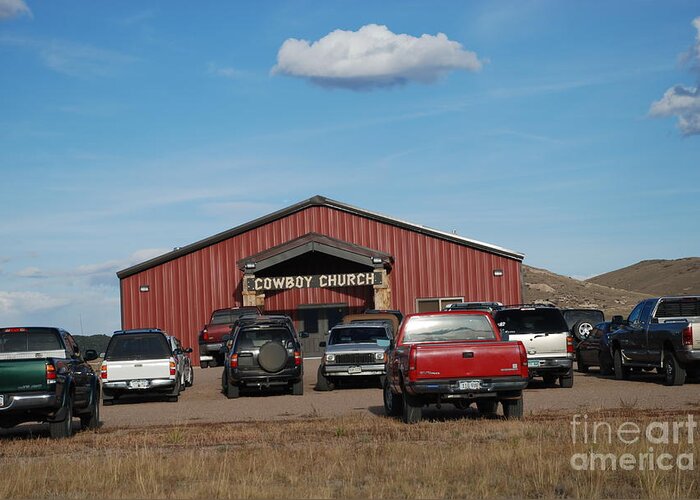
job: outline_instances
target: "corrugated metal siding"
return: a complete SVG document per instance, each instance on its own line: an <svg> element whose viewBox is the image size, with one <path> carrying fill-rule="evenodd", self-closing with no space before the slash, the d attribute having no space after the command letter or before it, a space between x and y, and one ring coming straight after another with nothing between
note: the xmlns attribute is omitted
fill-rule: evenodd
<svg viewBox="0 0 700 500"><path fill-rule="evenodd" d="M238 260L311 232L316 232L391 254L396 260L391 274L393 306L405 313L416 312L415 298L446 297L464 297L464 301L491 300L507 303L521 303L520 262L383 223L329 207L313 206L263 226L123 279L122 286L123 328L158 327L178 336L186 346L193 347L197 356L197 336L213 309L241 305L241 272L235 264ZM352 307L362 307L373 299L371 287L360 287L356 289L307 289L278 292L266 299L266 309L270 311L294 310L298 304L347 302ZM499 278L492 276L493 269L503 269L505 275ZM138 292L142 284L150 285L150 292Z"/></svg>

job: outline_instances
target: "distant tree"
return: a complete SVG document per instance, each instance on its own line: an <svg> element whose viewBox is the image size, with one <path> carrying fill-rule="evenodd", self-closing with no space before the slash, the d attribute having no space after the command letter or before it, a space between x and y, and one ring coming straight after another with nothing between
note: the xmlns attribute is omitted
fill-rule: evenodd
<svg viewBox="0 0 700 500"><path fill-rule="evenodd" d="M103 334L96 335L91 335L87 336L75 335L74 337L81 351L84 352L88 349L93 349L100 353L105 352L108 344L111 337Z"/></svg>

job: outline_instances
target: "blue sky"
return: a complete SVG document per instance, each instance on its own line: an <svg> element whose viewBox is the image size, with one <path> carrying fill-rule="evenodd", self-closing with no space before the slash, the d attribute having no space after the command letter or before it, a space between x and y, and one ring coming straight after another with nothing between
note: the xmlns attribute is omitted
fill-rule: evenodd
<svg viewBox="0 0 700 500"><path fill-rule="evenodd" d="M56 324L78 333L108 332L120 327L117 270L206 237L316 194L526 253L526 263L578 278L596 275L646 259L700 256L700 91L700 10L697 1L598 1L342 2L221 2L117 2L0 0L0 236L0 324Z"/></svg>

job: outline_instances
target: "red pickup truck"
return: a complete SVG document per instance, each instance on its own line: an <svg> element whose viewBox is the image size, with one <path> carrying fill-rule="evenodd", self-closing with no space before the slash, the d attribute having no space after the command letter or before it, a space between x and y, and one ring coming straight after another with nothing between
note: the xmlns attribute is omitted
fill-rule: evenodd
<svg viewBox="0 0 700 500"><path fill-rule="evenodd" d="M223 335L230 335L233 325L243 316L252 315L259 316L261 311L256 307L236 307L213 310L209 323L204 326L199 335L199 347L200 367L205 368L209 366L215 366L223 364L224 358L224 352L223 348L224 344Z"/></svg>
<svg viewBox="0 0 700 500"><path fill-rule="evenodd" d="M396 416L401 415L404 422L415 423L421 420L423 406L433 404L439 406L445 403L454 404L457 408L466 409L474 402L481 414L495 415L500 401L506 418L521 418L523 414L522 391L528 383L527 353L522 342L501 341L499 330L491 316L483 311L461 310L412 314L405 318L397 336L391 343L387 359L387 375L383 385L385 411L387 415Z"/></svg>

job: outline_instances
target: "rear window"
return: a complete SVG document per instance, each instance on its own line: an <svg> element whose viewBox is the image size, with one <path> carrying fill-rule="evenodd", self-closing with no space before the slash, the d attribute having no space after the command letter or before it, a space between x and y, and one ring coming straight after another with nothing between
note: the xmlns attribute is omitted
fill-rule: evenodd
<svg viewBox="0 0 700 500"><path fill-rule="evenodd" d="M404 328L404 334L403 341L407 343L439 341L482 340L492 340L496 338L491 324L485 315L477 314L444 314L438 315L416 316L409 318Z"/></svg>
<svg viewBox="0 0 700 500"><path fill-rule="evenodd" d="M160 359L170 357L171 353L165 336L157 333L146 333L142 334L125 334L113 336L108 346L104 359L113 361L122 360Z"/></svg>
<svg viewBox="0 0 700 500"><path fill-rule="evenodd" d="M378 343L379 340L389 341L385 328L376 327L357 327L353 328L343 327L337 327L332 329L329 338L328 345L348 344L359 343Z"/></svg>
<svg viewBox="0 0 700 500"><path fill-rule="evenodd" d="M7 329L0 329L0 353L40 352L47 351L63 350L57 331L49 328L11 328Z"/></svg>
<svg viewBox="0 0 700 500"><path fill-rule="evenodd" d="M689 297L687 298L667 300L662 300L658 306L655 316L657 318L665 318L696 317L700 316L700 298L696 297Z"/></svg>
<svg viewBox="0 0 700 500"><path fill-rule="evenodd" d="M557 309L538 308L536 309L524 309L504 310L496 313L495 320L504 333L511 334L550 333L558 333L565 332L569 330L561 312Z"/></svg>
<svg viewBox="0 0 700 500"><path fill-rule="evenodd" d="M230 310L220 311L213 313L210 324L214 325L227 324L232 324L241 316L245 314L258 314L258 311L255 309L237 309L235 310Z"/></svg>
<svg viewBox="0 0 700 500"><path fill-rule="evenodd" d="M250 349L260 347L269 342L277 342L286 346L287 343L294 340L292 334L289 330L282 328L267 328L259 329L244 329L240 330L237 336L237 345L239 350Z"/></svg>

